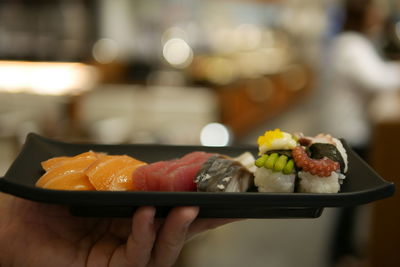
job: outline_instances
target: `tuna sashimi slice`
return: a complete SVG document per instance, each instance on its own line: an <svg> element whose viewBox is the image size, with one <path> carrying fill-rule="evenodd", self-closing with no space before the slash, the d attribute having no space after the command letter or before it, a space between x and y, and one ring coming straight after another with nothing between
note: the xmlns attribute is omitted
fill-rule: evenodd
<svg viewBox="0 0 400 267"><path fill-rule="evenodd" d="M139 167L133 174L133 181L135 190L142 191L196 191L196 185L194 181L196 175L205 161L215 154L197 151L188 154L179 159L175 159L168 161L160 161L144 166Z"/></svg>

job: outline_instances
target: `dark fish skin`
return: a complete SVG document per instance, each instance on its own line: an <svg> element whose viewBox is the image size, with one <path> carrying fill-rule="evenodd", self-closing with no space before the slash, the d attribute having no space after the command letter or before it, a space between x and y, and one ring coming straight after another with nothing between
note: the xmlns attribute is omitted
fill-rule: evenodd
<svg viewBox="0 0 400 267"><path fill-rule="evenodd" d="M268 151L264 154L268 154L269 155L273 153L278 153L280 155L284 155L288 157L288 158L292 158L292 150L270 150Z"/></svg>
<svg viewBox="0 0 400 267"><path fill-rule="evenodd" d="M325 157L326 157L334 161L339 163L341 172L344 173L345 163L339 151L336 147L335 145L327 143L313 143L309 148L309 150L311 154L311 158L316 159L321 159Z"/></svg>
<svg viewBox="0 0 400 267"><path fill-rule="evenodd" d="M235 188L235 192L244 192L248 190L252 182L253 174L248 171L245 167L238 162L222 155L217 155L209 158L203 165L197 175L195 181L197 185L197 191L206 192L224 192L228 191L232 192L230 188Z"/></svg>

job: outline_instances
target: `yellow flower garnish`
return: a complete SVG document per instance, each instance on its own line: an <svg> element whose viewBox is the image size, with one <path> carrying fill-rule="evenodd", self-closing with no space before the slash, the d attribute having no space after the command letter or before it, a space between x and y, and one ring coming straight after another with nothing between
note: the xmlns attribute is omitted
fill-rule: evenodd
<svg viewBox="0 0 400 267"><path fill-rule="evenodd" d="M270 150L285 150L292 149L296 146L297 142L296 141L292 136L291 134L284 132L280 131L280 129L276 129L274 130L266 131L263 136L259 136L257 141L259 146L259 150L260 154L262 154Z"/></svg>

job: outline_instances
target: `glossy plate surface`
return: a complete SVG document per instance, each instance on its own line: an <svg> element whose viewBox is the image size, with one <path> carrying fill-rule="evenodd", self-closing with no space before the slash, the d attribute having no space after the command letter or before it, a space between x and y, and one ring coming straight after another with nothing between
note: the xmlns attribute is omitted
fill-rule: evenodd
<svg viewBox="0 0 400 267"><path fill-rule="evenodd" d="M314 218L319 217L325 207L341 207L365 204L394 195L394 184L386 181L351 150L347 147L349 159L349 171L340 192L336 194L285 193L260 193L256 192L236 193L175 192L120 192L90 191L71 191L51 190L35 187L35 183L43 172L40 162L56 156L72 156L90 150L120 155L126 154L146 162L172 159L193 151L202 151L215 152L231 156L236 156L246 151L250 151L256 156L256 147L212 147L190 146L148 145L123 145L79 144L65 143L45 138L35 134L29 134L21 151L5 175L0 181L0 191L35 201L69 206L72 214L79 216L108 216L123 217L130 216L138 206L145 205L157 206L157 216L164 217L170 208L176 206L195 205L200 207L200 217L217 218Z"/></svg>

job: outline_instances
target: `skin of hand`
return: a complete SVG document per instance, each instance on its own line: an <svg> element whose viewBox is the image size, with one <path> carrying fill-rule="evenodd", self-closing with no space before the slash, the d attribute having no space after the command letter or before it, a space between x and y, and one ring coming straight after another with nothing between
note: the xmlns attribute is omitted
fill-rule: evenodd
<svg viewBox="0 0 400 267"><path fill-rule="evenodd" d="M199 211L199 207L174 207L165 219L154 219L155 208L148 206L139 207L131 218L90 218L76 217L69 215L68 207L34 202L9 195L0 193L0 261L2 267L11 266L60 266L110 266L155 267L172 266L176 261L185 242L197 234L237 220L235 219L196 219Z"/></svg>

